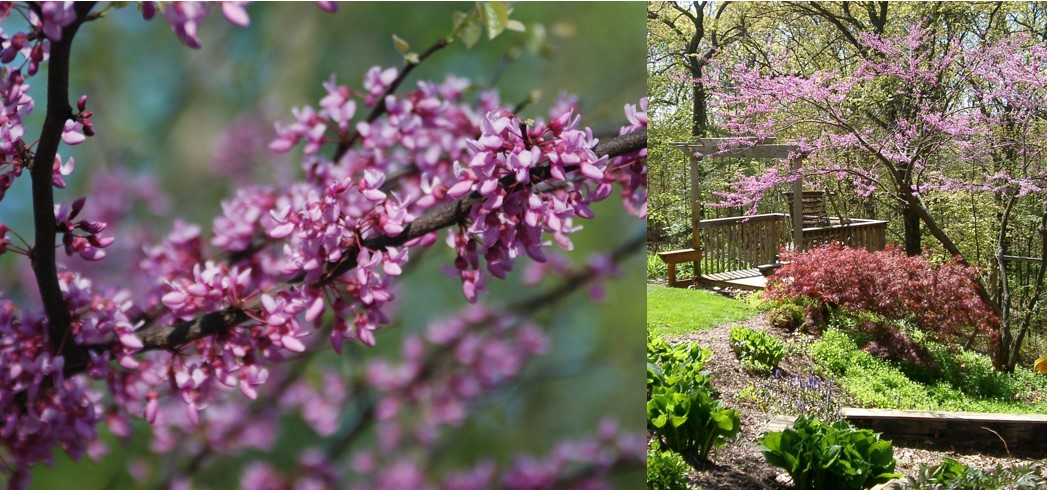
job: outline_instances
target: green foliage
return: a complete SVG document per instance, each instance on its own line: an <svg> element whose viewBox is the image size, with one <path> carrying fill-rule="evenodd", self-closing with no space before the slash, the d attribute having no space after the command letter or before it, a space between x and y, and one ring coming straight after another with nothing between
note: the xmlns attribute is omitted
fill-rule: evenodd
<svg viewBox="0 0 1047 490"><path fill-rule="evenodd" d="M956 411L1027 413L1047 413L1047 378L1019 366L1012 375L992 370L991 361L984 355L969 351L956 352L945 346L922 339L927 345L938 365L940 373L934 378L920 383L899 364L881 359L861 350L852 335L839 328L829 328L819 340L808 347L807 351L820 371L833 377L854 405L890 409L910 409Z"/></svg>
<svg viewBox="0 0 1047 490"><path fill-rule="evenodd" d="M731 348L744 367L760 372L773 372L785 355L785 346L782 341L762 331L753 330L743 326L736 326L731 329L729 344Z"/></svg>
<svg viewBox="0 0 1047 490"><path fill-rule="evenodd" d="M720 400L714 398L708 382L708 375L701 370L711 354L710 350L702 348L696 343L682 343L672 346L660 338L648 338L648 375L647 428L667 448L681 455L690 465L697 467L706 460L712 448L723 444L741 430L738 411L725 408Z"/></svg>
<svg viewBox="0 0 1047 490"><path fill-rule="evenodd" d="M1047 468L1042 463L1006 466L997 465L993 471L986 471L970 467L950 458L944 458L942 463L931 467L921 463L916 477L907 477L906 488L913 490L972 490L995 489L1032 490L1044 488L1047 484Z"/></svg>
<svg viewBox="0 0 1047 490"><path fill-rule="evenodd" d="M650 194L648 198L648 229L651 242L657 244L663 249L670 249L690 247L692 243L689 199L685 194L674 192L663 192L665 193ZM670 150L680 155L679 151L673 148ZM673 159L681 159L681 155ZM679 190L686 192L687 188Z"/></svg>
<svg viewBox="0 0 1047 490"><path fill-rule="evenodd" d="M708 386L708 375L703 370L705 364L711 355L711 350L702 347L696 343L690 342L682 342L673 346L660 337L653 337L648 333L647 354L647 385L648 391L657 386L673 386L680 391L690 391Z"/></svg>
<svg viewBox="0 0 1047 490"><path fill-rule="evenodd" d="M652 441L647 451L647 490L687 490L686 475L688 467L685 461L675 453L661 449L657 441Z"/></svg>
<svg viewBox="0 0 1047 490"><path fill-rule="evenodd" d="M903 476L894 472L896 464L891 443L880 439L879 435L867 429L856 429L845 421L828 424L800 415L793 426L781 432L768 433L762 439L759 447L767 462L788 472L798 490L817 489L862 489Z"/></svg>
<svg viewBox="0 0 1047 490"><path fill-rule="evenodd" d="M682 455L693 466L699 466L700 461L705 461L713 447L725 445L728 439L738 434L740 430L739 411L723 407L722 400L714 399L709 390L700 388L690 392L677 391L677 386L654 386L651 391L651 397L647 404L648 429L664 443L666 447Z"/></svg>
<svg viewBox="0 0 1047 490"><path fill-rule="evenodd" d="M800 327L803 323L806 311L805 307L794 301L780 301L773 303L769 310L769 319L771 326L788 331L794 331Z"/></svg>
<svg viewBox="0 0 1047 490"><path fill-rule="evenodd" d="M472 48L480 40L482 33L486 31L488 39L492 40L507 29L519 31L524 31L524 25L520 22L509 18L512 11L507 2L495 1L479 1L472 12L455 12L452 17L453 29L451 35L447 37L448 43L456 37L462 41L466 48Z"/></svg>
<svg viewBox="0 0 1047 490"><path fill-rule="evenodd" d="M648 253L646 257L647 277L648 280L657 279L666 280L668 272L667 266L656 254Z"/></svg>
<svg viewBox="0 0 1047 490"><path fill-rule="evenodd" d="M698 331L725 323L744 320L755 314L756 309L743 302L706 291L664 287L648 284L647 289L647 330L656 335L679 334Z"/></svg>

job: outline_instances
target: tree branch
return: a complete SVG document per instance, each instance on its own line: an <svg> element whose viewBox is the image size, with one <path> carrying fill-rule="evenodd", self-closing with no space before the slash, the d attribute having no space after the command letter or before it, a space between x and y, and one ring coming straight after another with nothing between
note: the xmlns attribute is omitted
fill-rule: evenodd
<svg viewBox="0 0 1047 490"><path fill-rule="evenodd" d="M388 110L385 103L385 98L394 93L412 71L423 61L434 53L447 46L448 42L446 38L441 38L417 57L417 61L406 63L402 70L382 95L368 116L365 122L372 123ZM356 142L360 138L360 134L358 130L354 130L352 134L344 141L340 142L334 155L333 161L336 162L341 159Z"/></svg>
<svg viewBox="0 0 1047 490"><path fill-rule="evenodd" d="M69 103L69 71L71 47L74 36L93 6L94 2L76 3L77 20L63 29L61 42L50 41L50 55L47 84L48 88L46 113L35 157L30 165L35 235L35 243L30 254L31 263L48 322L48 335L54 353L74 354L77 349L74 343L66 340L70 330L70 316L60 289L55 259L57 225L54 212L53 177L53 166L65 123L72 115L72 109Z"/></svg>
<svg viewBox="0 0 1047 490"><path fill-rule="evenodd" d="M190 342L221 333L242 324L250 319L246 311L260 307L260 300L256 299L239 306L233 306L173 325L137 333L144 345L144 351L159 350L173 351ZM364 241L362 245L370 249L401 245L411 240L458 223L466 219L472 206L482 201L482 197L475 193L441 207L431 210L410 224L396 237L380 236ZM647 132L644 129L602 141L593 148L597 156L617 157L647 148ZM329 282L356 265L356 257L360 249L355 247L344 253L342 261L331 265L319 285ZM65 376L75 375L86 369L86 362L66 362ZM89 349L104 350L112 348L116 341L109 343L84 347Z"/></svg>

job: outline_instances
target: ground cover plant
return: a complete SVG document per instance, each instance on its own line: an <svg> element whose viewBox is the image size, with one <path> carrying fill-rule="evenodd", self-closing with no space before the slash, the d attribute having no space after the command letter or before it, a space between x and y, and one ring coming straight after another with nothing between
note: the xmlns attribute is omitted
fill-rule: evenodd
<svg viewBox="0 0 1047 490"><path fill-rule="evenodd" d="M657 441L652 440L649 444L647 456L647 476L646 484L648 490L687 490L686 475L689 467L685 461L675 452L668 450L663 450Z"/></svg>
<svg viewBox="0 0 1047 490"><path fill-rule="evenodd" d="M849 335L845 330L830 328L815 342L810 345L808 352L825 375L832 376L836 384L845 391L855 406L875 408L1014 413L1047 413L1047 379L1026 368L1017 368L1014 373L1001 373L993 369L989 356L972 352L958 353L941 344L928 343L929 349L935 353L934 360L939 374L933 376L905 374L921 371L919 366L904 365L878 357L860 347L853 334Z"/></svg>
<svg viewBox="0 0 1047 490"><path fill-rule="evenodd" d="M756 314L756 309L749 305L708 291L666 287L652 284L647 284L647 330L657 336L694 332L726 322L742 320Z"/></svg>
<svg viewBox="0 0 1047 490"><path fill-rule="evenodd" d="M595 307L606 296L638 298L645 209L646 106L640 54L642 23L638 6L537 8L526 16L503 2L407 6L319 4L10 2L0 4L0 263L0 478L5 488L376 488L510 488L638 486L645 449L639 406L617 404L622 387L639 387L639 358L638 305L622 300ZM581 69L576 48L594 41L607 21L626 42L616 49L628 67L610 61ZM570 95L571 80L593 76L612 93ZM540 56L558 54L572 60L547 78Z"/></svg>
<svg viewBox="0 0 1047 490"><path fill-rule="evenodd" d="M1047 470L1042 463L1022 464L1006 466L998 465L994 469L985 470L970 467L951 458L944 458L940 464L932 465L921 464L917 474L906 479L905 488L916 490L944 490L948 489L963 490L996 489L1031 490L1042 488L1047 484Z"/></svg>

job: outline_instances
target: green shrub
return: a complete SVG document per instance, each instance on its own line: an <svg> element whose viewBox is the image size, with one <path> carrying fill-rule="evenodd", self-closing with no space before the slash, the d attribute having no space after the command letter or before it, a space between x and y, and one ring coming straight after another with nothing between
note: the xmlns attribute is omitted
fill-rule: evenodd
<svg viewBox="0 0 1047 490"><path fill-rule="evenodd" d="M765 435L760 444L760 450L769 464L786 470L793 479L796 490L814 489L855 490L869 487L903 476L895 471L895 463L891 442L880 439L878 434L866 429L856 429L845 421L839 421L830 425L804 416L799 416L793 426L781 432L772 432Z"/></svg>
<svg viewBox="0 0 1047 490"><path fill-rule="evenodd" d="M943 490L947 489L968 490L1000 489L1023 490L1041 489L1047 487L1047 468L1042 464L1029 464L1004 467L998 465L992 472L970 467L950 458L944 458L942 463L931 467L921 463L917 477L907 477L906 488L913 490Z"/></svg>
<svg viewBox="0 0 1047 490"><path fill-rule="evenodd" d="M798 303L790 301L781 301L776 303L770 309L768 314L770 325L775 328L786 330L791 332L796 330L803 324L806 313L806 308Z"/></svg>
<svg viewBox="0 0 1047 490"><path fill-rule="evenodd" d="M660 446L656 441L652 441L647 451L647 490L687 490L686 475L688 467L685 461L678 455L670 451L662 450Z"/></svg>
<svg viewBox="0 0 1047 490"><path fill-rule="evenodd" d="M731 329L729 345L744 367L761 372L771 372L775 370L785 354L785 346L782 341L762 331L756 331L743 326L738 326Z"/></svg>

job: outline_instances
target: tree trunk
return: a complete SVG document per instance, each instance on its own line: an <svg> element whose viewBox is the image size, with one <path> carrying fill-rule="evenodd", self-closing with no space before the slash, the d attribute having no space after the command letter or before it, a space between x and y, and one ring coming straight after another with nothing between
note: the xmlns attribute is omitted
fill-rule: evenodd
<svg viewBox="0 0 1047 490"><path fill-rule="evenodd" d="M921 232L921 223L919 214L913 209L912 205L906 205L902 211L902 216L904 228L904 241L905 251L907 255L912 256L920 255L922 253Z"/></svg>
<svg viewBox="0 0 1047 490"><path fill-rule="evenodd" d="M692 86L693 103L692 108L692 122L691 135L696 138L707 136L708 129L707 98L705 88L703 82L694 82ZM692 74L695 78L702 76L702 70L700 66Z"/></svg>

